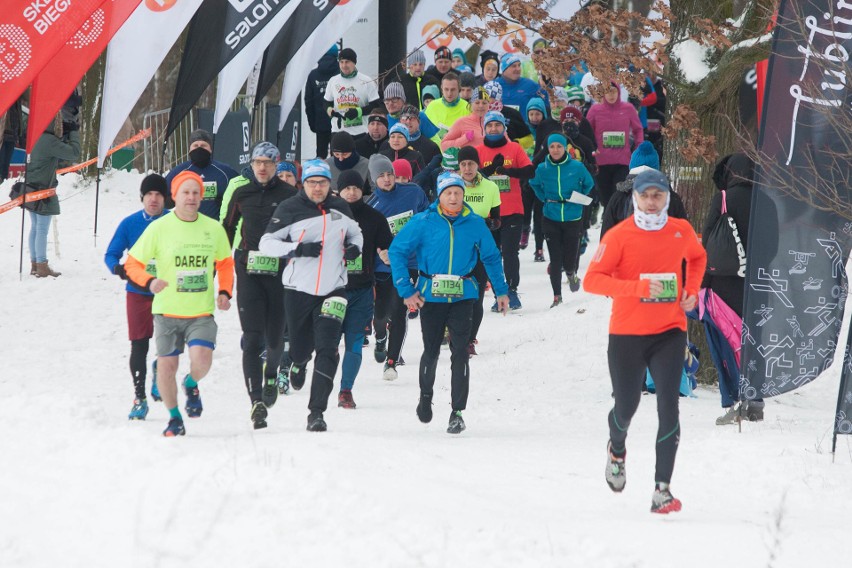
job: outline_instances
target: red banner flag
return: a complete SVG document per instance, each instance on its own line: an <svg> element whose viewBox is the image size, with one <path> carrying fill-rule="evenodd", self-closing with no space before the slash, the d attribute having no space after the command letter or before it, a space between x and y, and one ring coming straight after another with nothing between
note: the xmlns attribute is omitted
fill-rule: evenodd
<svg viewBox="0 0 852 568"><path fill-rule="evenodd" d="M97 58L105 49L110 40L136 8L142 0L100 0L102 3L70 38L60 50L38 73L33 82L30 98L26 153L30 153L37 140L56 114L73 92L76 86Z"/></svg>
<svg viewBox="0 0 852 568"><path fill-rule="evenodd" d="M65 44L68 40L103 2L103 0L3 0L3 7L0 13L0 114L4 113L26 89L36 75Z"/></svg>

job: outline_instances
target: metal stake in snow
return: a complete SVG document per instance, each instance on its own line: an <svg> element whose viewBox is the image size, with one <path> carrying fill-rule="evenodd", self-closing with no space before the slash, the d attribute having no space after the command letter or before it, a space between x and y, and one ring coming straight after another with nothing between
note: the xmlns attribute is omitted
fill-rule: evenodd
<svg viewBox="0 0 852 568"><path fill-rule="evenodd" d="M93 245L96 249L97 245L97 238L99 203L99 189L101 177L101 168L97 168L96 184L95 207L94 218L93 241L94 241Z"/></svg>

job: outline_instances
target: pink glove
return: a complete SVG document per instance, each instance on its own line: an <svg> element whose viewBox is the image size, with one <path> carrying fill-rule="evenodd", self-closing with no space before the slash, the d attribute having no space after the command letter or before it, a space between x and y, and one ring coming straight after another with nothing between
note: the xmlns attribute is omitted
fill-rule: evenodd
<svg viewBox="0 0 852 568"><path fill-rule="evenodd" d="M469 141L467 142L472 142L474 138L474 132L471 130L464 132L466 139Z"/></svg>

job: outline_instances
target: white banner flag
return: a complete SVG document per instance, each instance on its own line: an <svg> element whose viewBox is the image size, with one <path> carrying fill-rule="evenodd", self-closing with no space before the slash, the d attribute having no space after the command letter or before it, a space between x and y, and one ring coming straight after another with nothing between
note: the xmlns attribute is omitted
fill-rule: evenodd
<svg viewBox="0 0 852 568"><path fill-rule="evenodd" d="M108 47L105 75L98 149L98 167L102 167L107 153L122 126L168 52L201 4L203 0L144 0L113 38Z"/></svg>
<svg viewBox="0 0 852 568"><path fill-rule="evenodd" d="M361 15L372 3L362 0L343 3L336 5L297 52L285 69L285 77L280 102L281 111L279 126L279 131L283 129L289 115L304 85L308 75L319 59L331 46L340 37L356 22Z"/></svg>
<svg viewBox="0 0 852 568"><path fill-rule="evenodd" d="M264 51L273 40L299 5L302 0L291 0L273 18L223 69L218 75L216 103L213 132L217 132L230 107L257 61L262 58Z"/></svg>

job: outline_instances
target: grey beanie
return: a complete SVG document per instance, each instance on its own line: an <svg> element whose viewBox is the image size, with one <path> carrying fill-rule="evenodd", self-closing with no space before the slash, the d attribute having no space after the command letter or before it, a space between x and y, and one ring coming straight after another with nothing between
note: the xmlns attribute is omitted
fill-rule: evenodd
<svg viewBox="0 0 852 568"><path fill-rule="evenodd" d="M426 58L424 52L419 49L410 54L407 61L408 65L421 64L426 64Z"/></svg>
<svg viewBox="0 0 852 568"><path fill-rule="evenodd" d="M404 102L406 102L406 97L404 89L401 83L397 82L391 82L385 87L384 94L384 99L395 98L400 98Z"/></svg>
<svg viewBox="0 0 852 568"><path fill-rule="evenodd" d="M462 72L459 76L459 82L460 88L466 88L464 87L473 88L476 86L476 78L474 74L469 72Z"/></svg>
<svg viewBox="0 0 852 568"><path fill-rule="evenodd" d="M387 172L394 173L393 165L389 158L381 154L373 154L369 160L369 166L368 166L371 179L375 183L380 175Z"/></svg>
<svg viewBox="0 0 852 568"><path fill-rule="evenodd" d="M198 141L206 142L212 149L213 145L213 139L211 135L208 131L202 129L198 129L191 132L189 136L189 143L191 144Z"/></svg>

